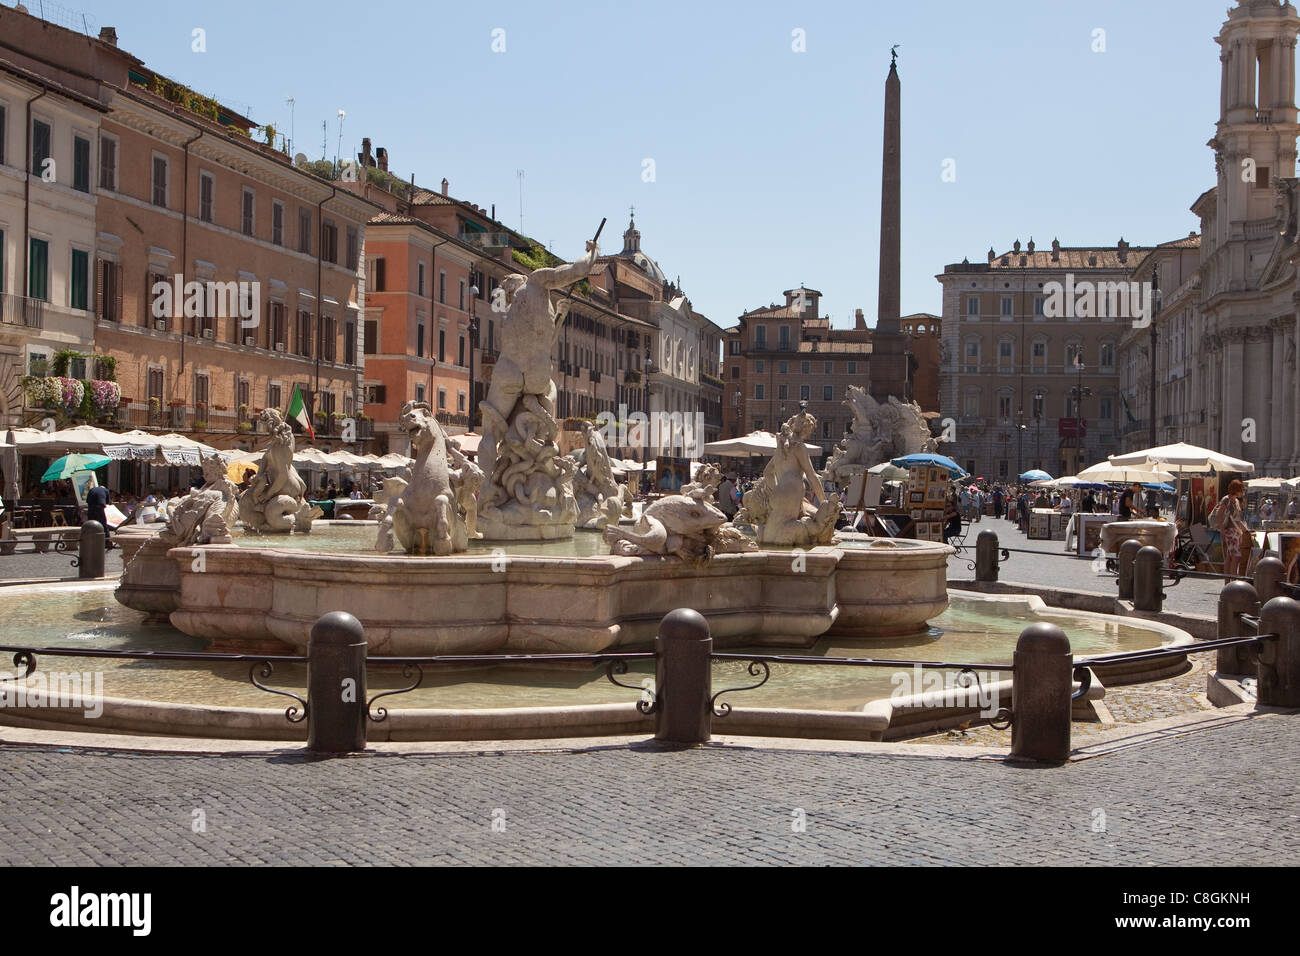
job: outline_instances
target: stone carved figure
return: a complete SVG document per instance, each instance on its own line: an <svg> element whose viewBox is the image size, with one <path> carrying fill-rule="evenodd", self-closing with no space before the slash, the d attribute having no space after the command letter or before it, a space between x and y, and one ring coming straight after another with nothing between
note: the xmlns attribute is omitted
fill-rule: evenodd
<svg viewBox="0 0 1300 956"><path fill-rule="evenodd" d="M323 512L305 500L306 485L292 464L295 441L291 428L276 409L267 408L258 416L270 434L270 441L264 452L260 469L238 500L239 515L247 531L262 533L310 532L312 521Z"/></svg>
<svg viewBox="0 0 1300 956"><path fill-rule="evenodd" d="M568 310L568 302L552 303L551 291L565 288L592 273L598 254L597 243L588 240L585 254L572 264L536 270L529 275L511 274L501 284L509 304L501 328L501 351L494 366L488 393L480 408L484 420L479 450L479 465L486 478L478 519L487 539L530 539L571 537L579 512L572 488L577 463L561 456L555 440L559 430L555 417L556 388L551 373L557 331Z"/></svg>
<svg viewBox="0 0 1300 956"><path fill-rule="evenodd" d="M390 501L391 527L397 542L407 553L422 555L444 555L467 550L468 541L465 523L459 512L449 465L448 439L426 402L406 402L398 418L398 426L410 439L414 460L410 467L410 480L395 499Z"/></svg>
<svg viewBox="0 0 1300 956"><path fill-rule="evenodd" d="M680 493L692 497L712 503L717 503L718 488L722 480L721 470L715 464L707 463L702 465L691 482L683 486Z"/></svg>
<svg viewBox="0 0 1300 956"><path fill-rule="evenodd" d="M484 482L484 475L482 470L462 453L454 440L448 443L450 466L449 474L455 498L466 525L466 531L468 539L482 539L482 533L477 530L478 494Z"/></svg>
<svg viewBox="0 0 1300 956"><path fill-rule="evenodd" d="M802 411L784 423L777 437L777 447L761 478L743 497L741 510L735 521L755 525L760 544L789 544L805 547L830 544L840 510L840 497L836 494L826 496L804 443L813 431L817 419ZM816 504L805 501L805 479L811 488Z"/></svg>
<svg viewBox="0 0 1300 956"><path fill-rule="evenodd" d="M582 464L574 477L573 486L578 509L577 523L580 527L600 530L610 523L617 524L624 507L620 487L615 478L603 436L590 422L582 422L582 431L586 446Z"/></svg>
<svg viewBox="0 0 1300 956"><path fill-rule="evenodd" d="M914 403L902 403L891 395L886 403L878 403L860 386L849 386L844 404L852 412L853 422L850 431L832 453L824 469L824 477L845 488L854 476L879 463L908 454L937 451L938 443L931 435L919 406Z"/></svg>
<svg viewBox="0 0 1300 956"><path fill-rule="evenodd" d="M1300 179L1295 178L1279 177L1275 182L1276 201L1275 206L1277 227L1285 242L1295 241L1300 225L1300 210L1298 200L1297 189Z"/></svg>
<svg viewBox="0 0 1300 956"><path fill-rule="evenodd" d="M221 514L222 519L228 528L233 526L238 516L238 487L229 477L224 463L220 457L214 455L203 458L201 467L204 481L201 491L216 491L220 493L225 504Z"/></svg>
<svg viewBox="0 0 1300 956"><path fill-rule="evenodd" d="M620 528L616 524L606 525L603 538L610 544L612 554L627 556L675 556L693 565L701 565L717 553L732 553L758 549L755 543L728 523L724 514L713 505L698 498L680 494L665 496L649 505L631 529Z"/></svg>
<svg viewBox="0 0 1300 956"><path fill-rule="evenodd" d="M393 513L402 494L408 483L408 477L389 476L384 478L380 488L375 494L375 503L367 517L378 522L375 550L383 554L393 551L396 546L393 531Z"/></svg>

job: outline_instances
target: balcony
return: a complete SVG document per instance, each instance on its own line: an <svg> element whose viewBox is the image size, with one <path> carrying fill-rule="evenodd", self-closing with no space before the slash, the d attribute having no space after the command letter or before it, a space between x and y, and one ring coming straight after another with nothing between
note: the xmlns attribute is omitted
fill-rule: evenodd
<svg viewBox="0 0 1300 956"><path fill-rule="evenodd" d="M641 384L642 378L642 374L640 370L633 369L629 369L624 371L624 384L630 386L636 386Z"/></svg>
<svg viewBox="0 0 1300 956"><path fill-rule="evenodd" d="M459 233L457 237L461 242L484 249L505 248L510 245L510 237L508 233L498 232L487 232L468 231Z"/></svg>
<svg viewBox="0 0 1300 956"><path fill-rule="evenodd" d="M0 324L20 326L36 329L42 329L45 302L38 299L6 293L0 295Z"/></svg>

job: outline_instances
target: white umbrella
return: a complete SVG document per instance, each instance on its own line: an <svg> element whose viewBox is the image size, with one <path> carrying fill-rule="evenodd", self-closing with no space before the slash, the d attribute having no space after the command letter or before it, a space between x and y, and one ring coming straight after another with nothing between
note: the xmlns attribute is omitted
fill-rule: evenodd
<svg viewBox="0 0 1300 956"><path fill-rule="evenodd" d="M1080 480L1102 482L1144 483L1165 482L1174 480L1174 474L1148 466L1136 466L1122 467L1109 462L1102 462L1080 471L1075 477Z"/></svg>
<svg viewBox="0 0 1300 956"><path fill-rule="evenodd" d="M1121 467L1156 467L1175 474L1190 474L1226 471L1230 472L1253 473L1256 469L1251 462L1235 458L1204 448L1182 442L1109 457L1110 464Z"/></svg>
<svg viewBox="0 0 1300 956"><path fill-rule="evenodd" d="M38 447L44 445L48 450L67 451L101 451L105 445L121 444L121 435L90 425L78 425L47 434L45 442L35 443Z"/></svg>
<svg viewBox="0 0 1300 956"><path fill-rule="evenodd" d="M449 436L457 445L462 453L467 454L476 454L478 450L482 435L477 433L469 432Z"/></svg>
<svg viewBox="0 0 1300 956"><path fill-rule="evenodd" d="M1245 482L1247 488L1253 490L1278 490L1288 485L1289 482L1279 477L1262 477L1260 478L1250 479Z"/></svg>
<svg viewBox="0 0 1300 956"><path fill-rule="evenodd" d="M910 475L908 469L893 465L889 460L878 464L867 469L867 472L874 475L880 475L885 481L907 480Z"/></svg>
<svg viewBox="0 0 1300 956"><path fill-rule="evenodd" d="M703 453L723 457L752 457L773 455L776 450L776 435L766 431L755 431L745 436L708 443L703 448ZM824 451L820 446L805 443L805 447L813 454L823 455Z"/></svg>

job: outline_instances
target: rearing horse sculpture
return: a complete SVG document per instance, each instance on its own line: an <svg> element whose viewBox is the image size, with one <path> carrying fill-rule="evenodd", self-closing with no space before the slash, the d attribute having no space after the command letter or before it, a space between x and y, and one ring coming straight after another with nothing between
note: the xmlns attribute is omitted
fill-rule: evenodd
<svg viewBox="0 0 1300 956"><path fill-rule="evenodd" d="M423 555L444 555L467 550L468 540L464 519L459 514L448 462L447 437L431 412L430 406L423 402L408 402L403 407L397 424L410 438L414 460L410 468L410 481L402 491L392 511L392 530L402 548L409 553Z"/></svg>

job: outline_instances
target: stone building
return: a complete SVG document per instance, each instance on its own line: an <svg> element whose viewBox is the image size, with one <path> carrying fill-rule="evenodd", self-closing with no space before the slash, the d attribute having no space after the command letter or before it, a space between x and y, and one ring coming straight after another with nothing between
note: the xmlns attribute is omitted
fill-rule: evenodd
<svg viewBox="0 0 1300 956"><path fill-rule="evenodd" d="M1023 249L1019 240L1000 256L990 249L985 262L949 264L937 278L943 287L941 362L941 412L948 424L955 427L955 440L943 450L970 473L990 479L1009 478L1035 467L1056 475L1069 475L1118 451L1117 423L1122 415L1117 364L1119 342L1137 320L1130 313L1141 308L1141 290L1129 287L1133 269L1150 249L1131 247L1122 239L1113 247L1064 247L1054 239L1049 250L1037 249L1032 239Z"/></svg>
<svg viewBox="0 0 1300 956"><path fill-rule="evenodd" d="M909 336L908 349L911 357L910 364L911 376L910 383L911 399L919 405L923 412L936 413L940 412L940 364L941 322L940 317L929 313L915 313L900 318L900 329Z"/></svg>
<svg viewBox="0 0 1300 956"><path fill-rule="evenodd" d="M1215 42L1220 46L1221 78L1219 114L1210 146L1215 155L1216 184L1191 205L1201 222L1199 245L1162 253L1155 262L1142 264L1139 279L1159 278L1161 306L1149 331L1135 330L1124 341L1125 391L1138 419L1123 443L1128 450L1170 440L1188 440L1254 462L1257 473L1290 476L1300 472L1300 381L1296 366L1296 347L1300 332L1300 287L1294 262L1300 254L1296 168L1297 110L1295 98L1295 53L1300 17L1293 5L1265 0L1243 0L1230 9ZM1150 357L1154 352L1154 409ZM1189 272L1190 256L1197 255L1197 268Z"/></svg>

